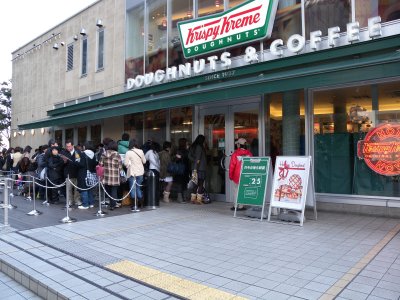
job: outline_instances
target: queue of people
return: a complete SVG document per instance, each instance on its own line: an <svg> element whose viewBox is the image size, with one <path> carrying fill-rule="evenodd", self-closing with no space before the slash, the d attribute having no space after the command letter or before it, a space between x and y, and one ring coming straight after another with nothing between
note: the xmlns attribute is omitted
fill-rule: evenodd
<svg viewBox="0 0 400 300"><path fill-rule="evenodd" d="M206 158L205 137L200 134L189 148L186 138L180 138L176 149L170 141L165 141L161 151L159 143L150 140L140 147L135 139L129 139L129 134L124 133L121 140L115 141L110 138L103 139L103 143L95 147L91 141L87 142L83 145L74 145L70 139L66 141L63 148L53 139L49 140L48 144L41 146L32 153L30 145L23 149L19 147L4 149L0 155L0 168L4 174L13 174L29 181L29 176L36 176L37 188L37 199L46 199L45 188L46 180L49 187L61 186L59 188L47 188L47 201L52 204L59 203L61 194L70 196L67 202L71 206L80 209L88 209L94 207L96 190L88 184L88 173L96 173L97 166L101 167L102 173L99 178L105 189L106 196L109 200L109 209L113 210L120 206L118 202L123 196L123 189L130 190L130 196L143 205L144 198L143 189L146 169L152 171L160 182L158 194L163 202L170 202L172 187L175 183L177 194L177 202L184 203L190 198L190 202L196 204L202 204L207 163ZM68 179L71 184L66 185L69 189L68 194L62 184ZM187 184L195 178L194 182ZM25 193L32 189L26 189Z"/></svg>

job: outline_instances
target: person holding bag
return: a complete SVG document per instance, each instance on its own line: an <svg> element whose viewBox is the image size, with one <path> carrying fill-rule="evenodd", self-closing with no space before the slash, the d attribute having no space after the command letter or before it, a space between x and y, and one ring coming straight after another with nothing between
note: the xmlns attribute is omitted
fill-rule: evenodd
<svg viewBox="0 0 400 300"><path fill-rule="evenodd" d="M96 164L96 160L94 152L94 147L93 143L88 141L84 144L84 149L76 159L75 157L75 162L72 161L73 164L77 165L78 169L77 179L77 183L80 193L82 204L78 206L78 209L84 209L93 208L94 204L93 189L88 189L94 184L88 184L87 176L88 172L92 174L95 173Z"/></svg>
<svg viewBox="0 0 400 300"><path fill-rule="evenodd" d="M129 184L131 191L131 198L134 199L136 198L142 205L143 203L143 194L141 189L141 185L143 181L144 169L144 164L146 163L146 159L143 151L139 148L135 139L131 139L129 143L129 149L125 155L124 164L127 169L127 176ZM132 206L132 211L136 207ZM132 188L135 183L136 186Z"/></svg>
<svg viewBox="0 0 400 300"><path fill-rule="evenodd" d="M102 155L100 159L99 164L104 167L104 176L102 182L105 186L106 191L110 196L110 203L109 210L113 210L117 207L117 203L115 199L117 199L118 195L118 188L120 184L120 173L122 169L122 161L120 156L118 152L117 153L118 146L115 141L112 141L107 144L107 148L106 152Z"/></svg>
<svg viewBox="0 0 400 300"><path fill-rule="evenodd" d="M197 182L194 186L192 190L191 197L191 204L203 204L202 200L205 189L204 190L204 185L206 177L206 173L207 163L206 158L205 139L204 135L199 134L195 140L192 144L189 149L189 153L188 155L191 162L192 172L192 178L195 184L197 180Z"/></svg>

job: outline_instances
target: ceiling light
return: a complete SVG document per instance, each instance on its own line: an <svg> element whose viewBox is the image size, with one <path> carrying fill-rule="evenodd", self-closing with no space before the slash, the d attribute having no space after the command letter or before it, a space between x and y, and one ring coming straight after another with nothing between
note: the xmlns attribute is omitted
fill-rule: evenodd
<svg viewBox="0 0 400 300"><path fill-rule="evenodd" d="M80 32L80 35L85 36L86 34L86 32L84 28L82 28Z"/></svg>

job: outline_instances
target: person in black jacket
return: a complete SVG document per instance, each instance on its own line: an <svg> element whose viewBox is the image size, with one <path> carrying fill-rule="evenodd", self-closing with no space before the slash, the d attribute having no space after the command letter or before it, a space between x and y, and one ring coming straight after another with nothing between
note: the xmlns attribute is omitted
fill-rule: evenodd
<svg viewBox="0 0 400 300"><path fill-rule="evenodd" d="M69 199L66 199L70 206L77 205L77 206L81 205L80 193L75 186L77 186L78 166L74 162L79 159L81 155L80 151L76 150L72 141L68 139L65 144L65 148L62 152L62 156L64 163L64 178L69 179L72 184L67 184L67 188L70 188L66 195L69 195Z"/></svg>
<svg viewBox="0 0 400 300"><path fill-rule="evenodd" d="M54 204L59 202L59 197L58 188L54 188L53 184L54 185L58 185L62 183L63 177L63 170L64 162L59 153L58 147L53 146L49 149L51 149L50 154L47 161L47 176L50 182L50 187L48 190L48 199L49 203Z"/></svg>
<svg viewBox="0 0 400 300"><path fill-rule="evenodd" d="M174 174L173 180L177 185L177 192L178 190L177 198L178 203L186 203L186 198L187 198L185 194L190 177L190 163L188 155L189 153L187 145L188 143L186 138L180 138L178 142L178 147L177 152L175 156L175 161L184 165L184 170L183 174Z"/></svg>
<svg viewBox="0 0 400 300"><path fill-rule="evenodd" d="M77 183L80 190L82 203L78 208L83 209L93 208L94 206L93 187L92 189L87 185L86 180L87 170L92 173L96 173L96 164L97 164L94 151L95 151L93 143L89 141L84 144L84 149L81 153L80 159L77 159L75 163L78 167Z"/></svg>

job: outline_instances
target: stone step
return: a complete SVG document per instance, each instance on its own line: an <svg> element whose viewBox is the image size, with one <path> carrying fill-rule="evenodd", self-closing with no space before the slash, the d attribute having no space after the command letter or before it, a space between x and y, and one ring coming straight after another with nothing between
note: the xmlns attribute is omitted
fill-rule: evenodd
<svg viewBox="0 0 400 300"><path fill-rule="evenodd" d="M72 256L63 251L60 251L48 245L36 241L17 232L14 232L0 236L0 267L1 271L39 296L46 299L130 299L139 295L145 296L145 288L149 292L149 288L142 285L129 279L116 274L99 266L97 266L77 257ZM164 294L155 290L158 299L171 299L170 295ZM139 294L135 290L143 292Z"/></svg>

